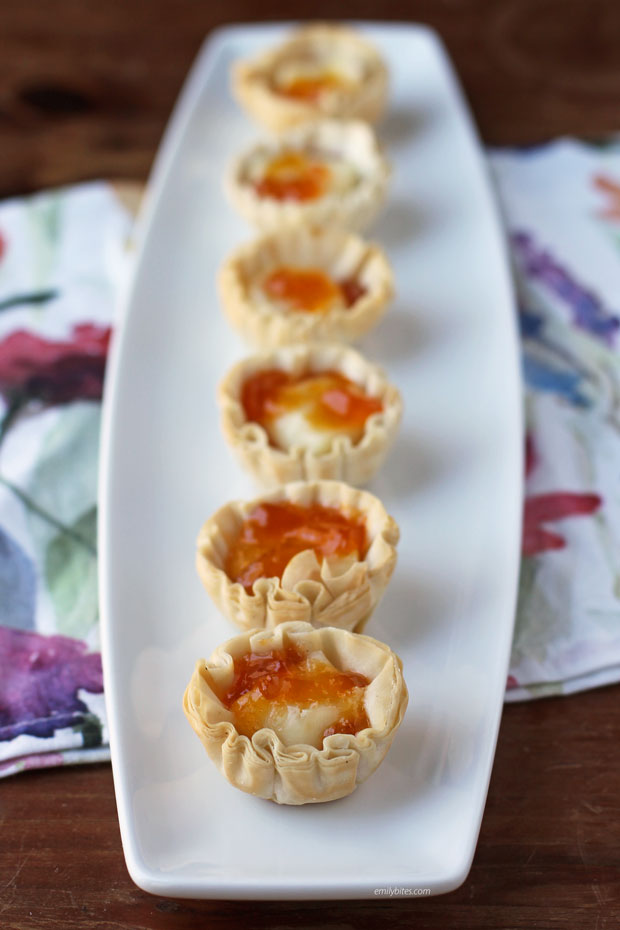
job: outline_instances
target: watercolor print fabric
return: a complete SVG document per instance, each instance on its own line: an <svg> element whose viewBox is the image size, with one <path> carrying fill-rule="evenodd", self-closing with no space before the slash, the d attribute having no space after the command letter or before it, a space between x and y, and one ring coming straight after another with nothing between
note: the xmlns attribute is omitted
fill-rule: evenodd
<svg viewBox="0 0 620 930"><path fill-rule="evenodd" d="M574 691L620 680L620 317L620 143L594 147L569 139L531 150L492 153L491 163L511 248L521 329L526 421L526 492L520 593L507 696L508 700Z"/></svg>
<svg viewBox="0 0 620 930"><path fill-rule="evenodd" d="M110 185L95 183L3 203L0 213L0 774L69 762L108 758L101 661L98 648L96 500L100 403L115 300L124 272L131 217Z"/></svg>

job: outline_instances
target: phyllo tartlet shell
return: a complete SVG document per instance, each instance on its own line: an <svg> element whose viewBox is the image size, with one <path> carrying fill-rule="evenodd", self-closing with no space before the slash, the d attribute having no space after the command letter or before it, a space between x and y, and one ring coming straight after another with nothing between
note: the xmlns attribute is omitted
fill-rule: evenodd
<svg viewBox="0 0 620 930"><path fill-rule="evenodd" d="M236 364L226 375L219 386L218 394L223 434L241 465L263 486L270 487L290 482L332 479L355 485L365 485L381 467L396 437L402 414L402 400L399 390L387 381L382 370L353 349L339 345L316 344L291 346L252 356ZM336 434L327 440L329 444L323 452L301 443L286 450L272 446L266 430L261 424L247 419L241 398L244 382L259 371L278 369L294 376L317 372L336 371L361 387L366 394L381 401L383 410L370 415L366 421L361 439L354 443L347 434Z"/></svg>
<svg viewBox="0 0 620 930"><path fill-rule="evenodd" d="M313 123L296 127L277 137L268 137L253 145L233 161L225 179L225 187L232 204L249 223L264 231L273 231L281 228L283 224L303 223L311 227L335 227L358 230L370 225L382 207L385 199L390 171L375 134L369 125L359 120L342 121L334 120L322 120ZM291 151L311 154L318 159L323 152L325 158L350 170L350 183L343 189L330 189L313 199L280 199L259 195L251 181L258 166Z"/></svg>
<svg viewBox="0 0 620 930"><path fill-rule="evenodd" d="M283 622L296 621L311 622L315 627L332 626L359 632L363 629L383 594L395 567L399 528L378 498L367 492L336 481L293 482L248 501L233 501L223 506L203 524L198 537L196 563L198 573L206 589L222 613L241 630L272 629ZM259 503L285 501L308 507L314 504L338 509L345 515L363 515L368 547L363 559L325 557L321 564L311 548L300 552L290 560L281 577L259 578L254 582L251 594L240 583L231 581L224 568L228 554L234 546L243 522Z"/></svg>
<svg viewBox="0 0 620 930"><path fill-rule="evenodd" d="M382 248L354 234L338 228L315 230L302 226L293 226L258 238L238 248L221 266L218 281L221 302L229 322L248 343L265 348L304 342L354 342L360 339L380 321L394 293L393 273ZM336 304L322 311L282 310L261 290L261 283L270 272L283 267L318 269L335 281L355 280L363 290L351 306Z"/></svg>
<svg viewBox="0 0 620 930"><path fill-rule="evenodd" d="M303 27L295 31L287 40L251 59L238 61L233 67L232 82L233 94L250 116L267 129L277 132L282 132L294 126L323 117L346 119L356 118L375 123L385 108L388 90L388 69L376 48L356 31L340 25L317 24ZM346 84L319 95L318 99L297 99L278 90L279 79L284 73L324 64L328 67L331 59L348 77Z"/></svg>
<svg viewBox="0 0 620 930"><path fill-rule="evenodd" d="M209 661L199 660L184 695L184 712L211 760L232 785L250 794L282 804L296 805L334 800L346 796L374 772L386 755L407 707L408 695L402 672L402 661L384 644L370 637L332 628L315 629L307 623L283 623L270 632L253 630L238 635L215 650ZM232 683L234 671L233 660L250 652L259 653L284 648L289 644L308 652L320 651L338 669L363 675L370 680L363 699L370 726L354 734L334 734L324 738L322 748L303 743L285 745L273 729L265 727L254 732L251 738L239 733L234 724L234 714L216 697Z"/></svg>

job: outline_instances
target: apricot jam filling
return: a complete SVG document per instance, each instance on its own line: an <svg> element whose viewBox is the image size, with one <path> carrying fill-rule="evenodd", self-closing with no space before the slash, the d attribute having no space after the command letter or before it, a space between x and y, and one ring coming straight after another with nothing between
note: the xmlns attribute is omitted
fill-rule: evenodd
<svg viewBox="0 0 620 930"><path fill-rule="evenodd" d="M237 538L230 547L224 568L231 581L240 583L250 595L254 582L260 578L280 578L291 559L300 552L310 549L314 551L320 563L326 557L332 556L341 557L353 555L360 559L364 559L367 549L366 528L360 515L347 516L338 509L317 504L302 506L286 501L276 502L265 502L258 504L243 522Z"/></svg>
<svg viewBox="0 0 620 930"><path fill-rule="evenodd" d="M292 411L299 411L309 425L316 430L334 432L347 435L356 443L363 434L366 422L370 416L383 410L381 399L367 395L361 387L337 371L309 372L295 376L279 369L266 369L258 372L247 378L242 387L241 400L246 417L250 421L259 423L266 430L272 445L278 446L277 438L274 434L273 427L276 421Z"/></svg>
<svg viewBox="0 0 620 930"><path fill-rule="evenodd" d="M304 102L315 103L319 101L321 97L330 92L347 90L351 86L350 82L342 75L334 71L327 70L320 73L296 76L290 80L278 83L275 89L280 95Z"/></svg>
<svg viewBox="0 0 620 930"><path fill-rule="evenodd" d="M370 681L360 674L338 670L323 656L308 655L291 644L281 649L275 649L263 654L249 653L234 659L234 679L227 689L218 695L223 704L233 713L237 731L250 738L261 727L271 727L286 744L300 742L309 743L321 748L324 737L337 733L354 734L370 726L364 704L364 691Z"/></svg>
<svg viewBox="0 0 620 930"><path fill-rule="evenodd" d="M310 313L325 312L336 302L342 301L347 307L351 307L367 290L357 279L352 277L337 282L319 268L304 268L289 266L283 266L272 270L262 283L263 292L271 299L284 302L294 311L301 311Z"/></svg>
<svg viewBox="0 0 620 930"><path fill-rule="evenodd" d="M261 197L269 197L280 201L289 200L304 202L320 198L327 192L331 178L331 173L327 164L302 152L294 151L285 151L269 161L261 178L254 183L255 192Z"/></svg>

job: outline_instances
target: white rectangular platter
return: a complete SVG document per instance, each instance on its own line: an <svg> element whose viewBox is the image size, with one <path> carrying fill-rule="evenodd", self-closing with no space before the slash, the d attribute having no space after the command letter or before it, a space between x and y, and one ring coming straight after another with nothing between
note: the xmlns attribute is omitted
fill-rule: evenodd
<svg viewBox="0 0 620 930"><path fill-rule="evenodd" d="M224 28L205 44L186 83L155 165L140 226L137 259L109 369L104 410L100 523L102 642L115 785L125 857L134 882L152 893L201 898L353 898L447 892L465 880L473 857L490 775L502 705L514 615L519 558L522 455L519 370L514 308L505 251L481 149L449 62L438 38L425 27L359 23L387 59L392 79L389 111L377 130L394 171L386 209L369 234L385 248L393 264L398 296L381 323L360 348L383 366L404 394L406 410L398 443L372 488L401 526L399 563L389 589L366 631L389 644L402 657L411 699L406 717L384 764L353 796L330 804L285 808L236 791L216 771L184 718L181 699L196 660L236 633L204 593L194 568L194 542L203 519L231 498L256 496L253 486L234 463L219 431L215 387L229 366L247 351L223 319L216 293L216 272L229 251L253 235L227 202L221 184L229 160L258 135L229 94L229 70L233 60L269 46L288 31L281 25Z"/></svg>

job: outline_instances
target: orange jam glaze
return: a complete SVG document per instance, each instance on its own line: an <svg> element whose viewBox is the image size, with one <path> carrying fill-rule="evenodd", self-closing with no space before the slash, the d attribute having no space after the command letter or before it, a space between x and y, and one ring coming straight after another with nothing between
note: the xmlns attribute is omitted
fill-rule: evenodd
<svg viewBox="0 0 620 930"><path fill-rule="evenodd" d="M272 198L278 200L292 200L301 202L318 199L325 194L328 188L331 174L328 166L323 162L310 158L304 152L286 151L271 160L267 165L262 178L254 183L254 189L259 196Z"/></svg>
<svg viewBox="0 0 620 930"><path fill-rule="evenodd" d="M307 549L312 549L320 561L328 556L343 556L354 554L360 559L364 558L367 548L365 525L359 516L347 516L337 509L314 504L305 507L287 501L260 503L243 522L238 537L231 546L224 568L230 579L243 585L246 591L251 594L254 582L260 578L281 578L285 568L295 555Z"/></svg>
<svg viewBox="0 0 620 930"><path fill-rule="evenodd" d="M290 98L311 103L316 103L325 92L344 90L350 86L350 82L335 72L326 71L313 76L301 76L293 79L286 83L277 84L277 93Z"/></svg>
<svg viewBox="0 0 620 930"><path fill-rule="evenodd" d="M268 369L254 373L244 382L241 394L241 400L247 420L261 424L269 433L269 426L278 417L290 411L303 409L304 417L311 426L317 429L338 431L353 436L359 436L368 418L384 408L380 399L367 395L361 387L337 371L309 372L296 377L280 369Z"/></svg>
<svg viewBox="0 0 620 930"><path fill-rule="evenodd" d="M289 266L283 266L275 269L266 277L262 285L264 292L269 298L286 302L292 310L313 313L326 311L338 300L343 300L347 307L351 307L367 290L354 277L337 282L319 268L301 268Z"/></svg>
<svg viewBox="0 0 620 930"><path fill-rule="evenodd" d="M339 717L324 730L322 738L337 733L354 734L370 726L364 705L364 690L370 681L360 674L340 671L329 663L309 657L291 644L282 649L270 651L264 654L249 653L234 660L234 677L229 689L218 695L223 704L233 712L237 731L249 737L264 725L265 702L304 709L320 704L336 704L340 712Z"/></svg>

